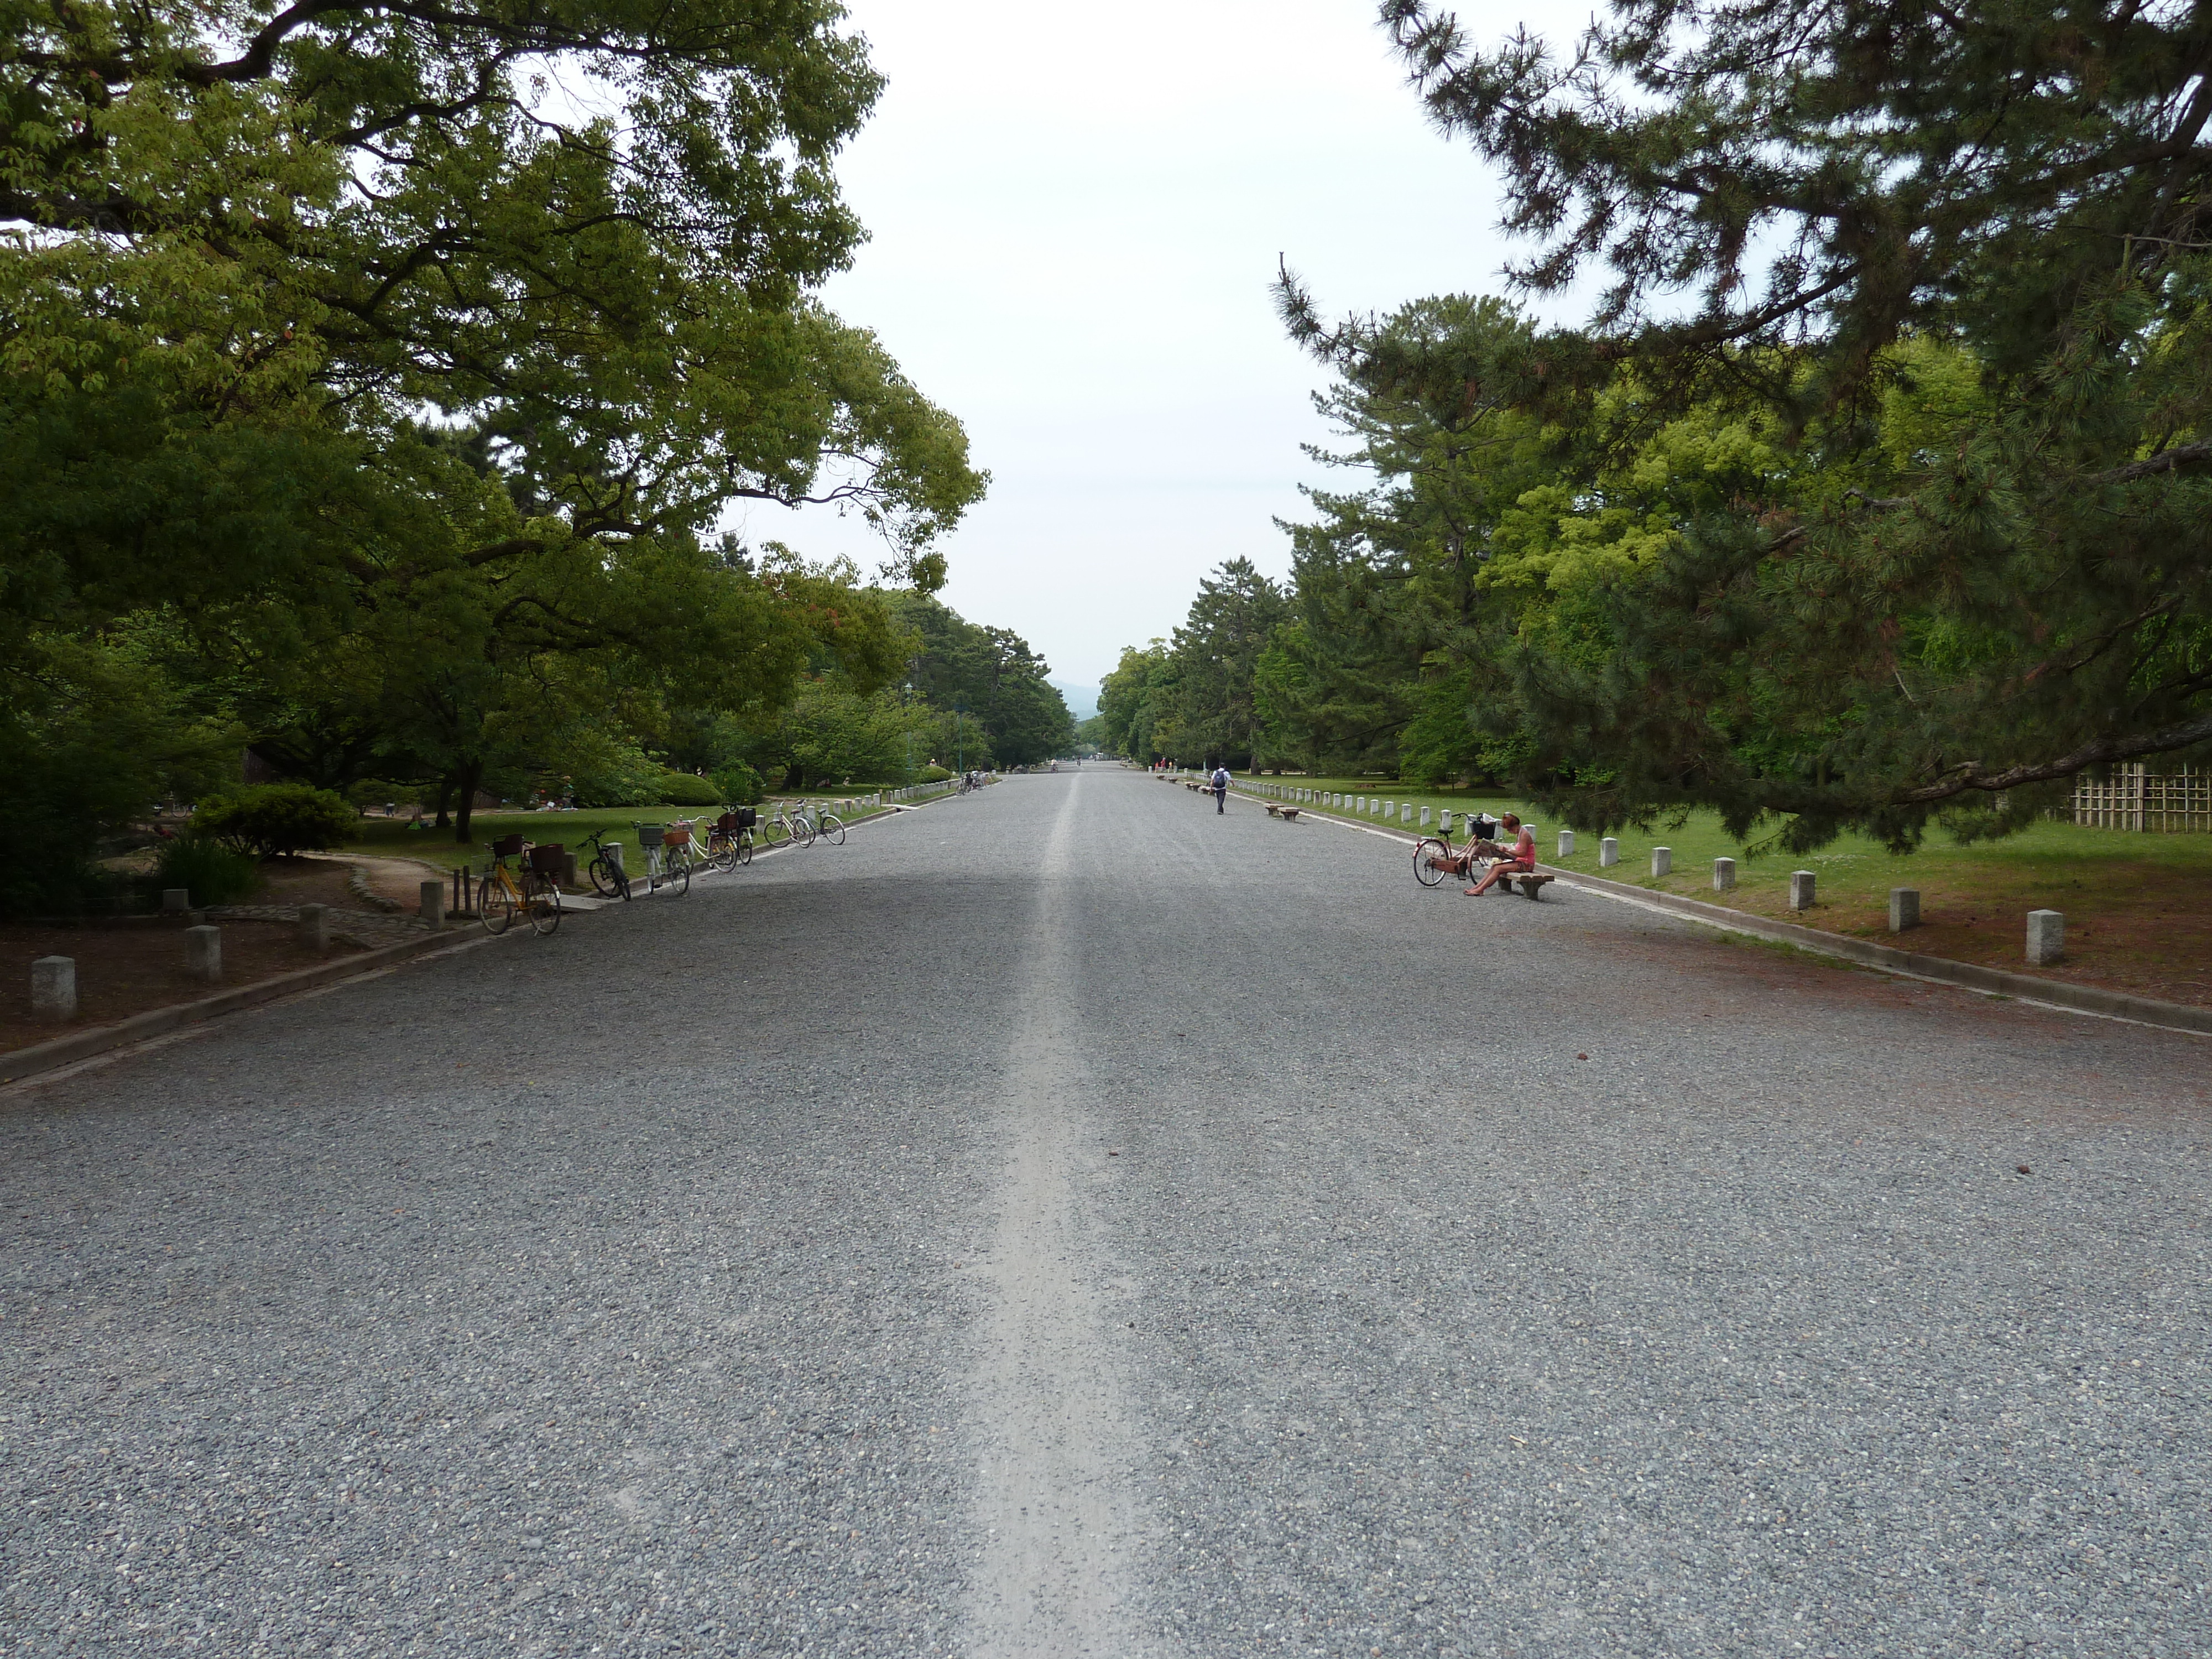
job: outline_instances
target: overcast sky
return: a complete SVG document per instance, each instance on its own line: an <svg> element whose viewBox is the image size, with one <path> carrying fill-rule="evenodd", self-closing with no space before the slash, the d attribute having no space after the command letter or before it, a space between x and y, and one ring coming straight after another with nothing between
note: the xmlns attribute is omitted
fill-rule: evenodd
<svg viewBox="0 0 2212 1659"><path fill-rule="evenodd" d="M1323 374L1285 339L1267 290L1280 252L1329 313L1381 310L1427 293L1500 290L1496 191L1483 164L1427 127L1365 0L1218 0L1209 6L1130 0L1109 7L1054 7L1005 0L848 0L890 88L839 170L872 240L826 296L846 319L873 329L927 394L963 420L992 489L950 540L946 601L971 620L1014 628L1049 659L1056 678L1095 684L1127 646L1170 632L1207 569L1239 554L1278 576L1288 570L1287 541L1271 520L1301 514L1297 486L1325 476L1298 449L1327 436L1308 401ZM850 526L757 508L744 527L817 556L847 550L872 568L875 553ZM1502 36L1524 9L1462 4L1470 25ZM1587 11L1526 13L1549 33L1572 33Z"/></svg>

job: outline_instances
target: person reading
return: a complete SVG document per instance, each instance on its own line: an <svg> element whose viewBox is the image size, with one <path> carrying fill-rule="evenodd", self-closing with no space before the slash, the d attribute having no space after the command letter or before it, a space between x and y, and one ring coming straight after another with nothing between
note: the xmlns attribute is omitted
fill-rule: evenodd
<svg viewBox="0 0 2212 1659"><path fill-rule="evenodd" d="M1478 884L1465 890L1466 896L1480 896L1496 884L1516 874L1533 873L1535 868L1535 846L1532 832L1522 825L1517 815L1508 811L1501 819L1501 828L1516 837L1510 849L1485 841L1480 847L1497 855Z"/></svg>

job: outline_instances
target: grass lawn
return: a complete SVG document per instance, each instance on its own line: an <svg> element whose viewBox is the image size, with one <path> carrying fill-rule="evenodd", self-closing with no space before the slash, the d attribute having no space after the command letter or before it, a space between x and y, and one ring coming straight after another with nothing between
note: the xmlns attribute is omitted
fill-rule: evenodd
<svg viewBox="0 0 2212 1659"><path fill-rule="evenodd" d="M1580 833L1572 855L1557 856L1556 825L1535 819L1541 866L1595 875L1942 957L2185 1003L2212 1006L2212 836L2137 834L2041 821L2007 840L1963 847L1936 830L1917 852L1896 856L1867 838L1846 836L1814 854L1751 852L1723 834L1715 815L1697 811L1680 823L1619 832L1620 863L1600 872L1598 836ZM1526 805L1481 791L1416 789L1376 779L1264 778L1256 781L1386 798L1421 806L1532 813ZM2053 969L2030 969L2023 959L2027 911L2053 908L2067 915L2067 960ZM1887 931L1887 893L1896 886L1920 891L1923 926L1900 936ZM1801 868L1817 874L1818 904L1798 915L1788 910L1789 876ZM1712 889L1712 860L1724 855L1737 860L1737 888L1723 894ZM1650 854L1656 845L1671 848L1674 873L1654 878ZM1397 820L1348 814L1395 829Z"/></svg>

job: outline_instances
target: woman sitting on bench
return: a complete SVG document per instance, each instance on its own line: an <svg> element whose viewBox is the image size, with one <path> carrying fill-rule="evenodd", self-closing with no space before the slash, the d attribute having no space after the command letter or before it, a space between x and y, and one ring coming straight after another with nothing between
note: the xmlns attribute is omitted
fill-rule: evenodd
<svg viewBox="0 0 2212 1659"><path fill-rule="evenodd" d="M1516 833L1515 842L1510 850L1485 841L1478 849L1494 855L1493 861L1478 884L1465 890L1466 896L1480 896L1500 881L1509 880L1513 875L1534 873L1535 867L1535 846L1532 832L1522 826L1516 813L1506 812L1500 822L1503 830Z"/></svg>

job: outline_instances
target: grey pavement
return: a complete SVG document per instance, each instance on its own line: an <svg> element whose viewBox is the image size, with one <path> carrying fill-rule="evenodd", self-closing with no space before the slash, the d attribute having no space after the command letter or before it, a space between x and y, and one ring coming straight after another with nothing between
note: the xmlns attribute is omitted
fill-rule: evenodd
<svg viewBox="0 0 2212 1659"><path fill-rule="evenodd" d="M2205 1042L1838 968L1557 886L1543 902L1418 889L1401 844L1104 770L1013 779L664 896L218 1023L198 1036L0 1098L0 1654L1555 1655L2193 1655L2212 1651L2206 1510L2208 1058Z"/></svg>

